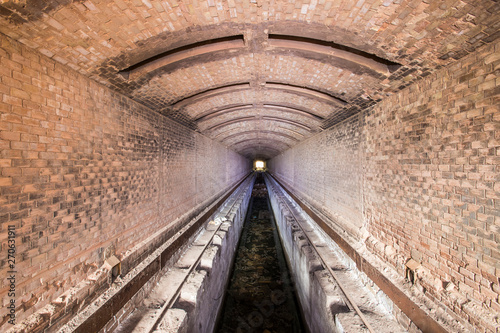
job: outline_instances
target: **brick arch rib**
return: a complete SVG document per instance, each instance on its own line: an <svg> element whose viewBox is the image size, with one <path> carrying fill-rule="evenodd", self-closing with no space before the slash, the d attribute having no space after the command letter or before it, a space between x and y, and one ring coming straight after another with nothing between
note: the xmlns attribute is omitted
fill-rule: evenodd
<svg viewBox="0 0 500 333"><path fill-rule="evenodd" d="M224 142L238 136L240 136L251 133L262 133L275 135L284 137L290 139L294 141L298 141L300 140L296 138L286 134L275 131L261 130L259 130L255 129L257 130L244 131L233 134L222 139L221 138L221 142Z"/></svg>
<svg viewBox="0 0 500 333"><path fill-rule="evenodd" d="M250 117L243 117L227 121L213 126L205 130L208 131L212 131L226 126L240 122L251 121L255 121L260 120L259 118L252 116L248 116ZM285 123L301 128L310 132L312 132L312 131L311 127L301 124L297 122L277 117L271 117L266 116L262 117L263 120L267 120Z"/></svg>

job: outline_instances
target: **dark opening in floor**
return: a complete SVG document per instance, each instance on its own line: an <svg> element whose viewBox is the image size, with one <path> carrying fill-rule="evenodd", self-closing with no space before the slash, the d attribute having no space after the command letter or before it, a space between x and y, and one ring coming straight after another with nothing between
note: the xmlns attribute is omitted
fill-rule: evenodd
<svg viewBox="0 0 500 333"><path fill-rule="evenodd" d="M269 202L267 191L262 175L259 174L254 186L247 215L235 260L222 312L219 321L217 332L221 333L246 332L263 332L268 333L289 332L306 332L302 324L299 306L294 293L293 283L288 270Z"/></svg>

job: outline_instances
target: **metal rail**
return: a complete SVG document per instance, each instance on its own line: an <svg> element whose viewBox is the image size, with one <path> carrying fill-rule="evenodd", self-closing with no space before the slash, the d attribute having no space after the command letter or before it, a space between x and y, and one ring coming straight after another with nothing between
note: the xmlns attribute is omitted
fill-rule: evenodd
<svg viewBox="0 0 500 333"><path fill-rule="evenodd" d="M193 272L200 262L202 257L206 250L212 243L214 237L222 226L223 222L221 222L215 231L212 232L212 235L205 245L195 261L189 268L182 279L182 281L177 288L175 292L172 296L169 301L164 304L159 310L160 310L159 314L156 319L154 324L152 326L147 332L153 332L157 330L165 314L171 307L178 298L181 290L189 276ZM236 200L239 196L245 190L241 190L235 195L235 199L228 211L231 211L235 206L238 200ZM248 181L251 183L251 180ZM248 187L248 185L245 186Z"/></svg>
<svg viewBox="0 0 500 333"><path fill-rule="evenodd" d="M178 250L182 248L183 244L193 236L210 216L215 213L220 206L252 175L248 174L239 181L221 198L210 205L208 210L200 216L196 217L194 222L185 230L153 260L129 281L124 285L112 296L104 300L98 309L85 318L80 323L75 324L76 328L72 329L74 333L80 333L97 332L101 330L152 277L163 269L168 261ZM179 232L183 229L175 230L175 233ZM62 329L69 324L68 322Z"/></svg>
<svg viewBox="0 0 500 333"><path fill-rule="evenodd" d="M307 205L300 201L301 200L288 189L277 179L269 175L286 192L317 225L321 229L341 248L344 253L352 259L356 264L357 268L369 277L394 303L423 333L446 333L449 331L444 328L433 318L416 304L397 286L382 274L373 264L368 261L350 244Z"/></svg>
<svg viewBox="0 0 500 333"><path fill-rule="evenodd" d="M306 238L309 243L314 249L316 253L320 259L324 267L326 267L328 271L344 295L348 304L352 310L354 310L359 317L370 333L375 333L375 331L371 325L368 322L366 318L359 308L352 299L347 292L347 288L342 284L337 276L326 262L326 261L317 249L316 245L312 242L302 226L293 210L288 203L288 200L281 201L285 204L288 210L295 220L297 224Z"/></svg>

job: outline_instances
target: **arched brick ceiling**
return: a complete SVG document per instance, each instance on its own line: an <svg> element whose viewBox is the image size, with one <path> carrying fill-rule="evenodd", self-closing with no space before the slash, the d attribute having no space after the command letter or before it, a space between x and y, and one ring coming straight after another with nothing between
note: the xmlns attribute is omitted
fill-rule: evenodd
<svg viewBox="0 0 500 333"><path fill-rule="evenodd" d="M258 0L224 1L80 0L3 0L0 5L0 31L34 49L214 139L251 158L270 158L299 142L372 105L441 67L498 38L500 23L500 4L493 0L453 0L447 1L413 0L262 1Z"/></svg>

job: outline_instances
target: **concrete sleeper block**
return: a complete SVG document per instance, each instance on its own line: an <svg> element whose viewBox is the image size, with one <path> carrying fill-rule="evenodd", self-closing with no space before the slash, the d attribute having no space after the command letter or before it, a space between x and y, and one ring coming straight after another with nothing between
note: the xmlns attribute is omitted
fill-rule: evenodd
<svg viewBox="0 0 500 333"><path fill-rule="evenodd" d="M178 306L188 312L193 311L196 306L197 300L199 295L202 291L202 287L207 273L206 271L194 271L188 278L181 289L179 297L176 303Z"/></svg>
<svg viewBox="0 0 500 333"><path fill-rule="evenodd" d="M327 305L333 315L340 313L346 313L350 311L350 310L345 301L343 297L339 296L333 296L333 295L327 297Z"/></svg>
<svg viewBox="0 0 500 333"><path fill-rule="evenodd" d="M354 312L349 312L347 313L340 313L335 315L335 324L339 331L339 332L360 333L364 333L367 331L366 327L361 320L358 315Z"/></svg>
<svg viewBox="0 0 500 333"><path fill-rule="evenodd" d="M207 248L204 252L201 258L199 266L199 269L207 271L209 274L211 271L213 266L220 248L218 246L212 245Z"/></svg>
<svg viewBox="0 0 500 333"><path fill-rule="evenodd" d="M295 231L297 232L293 232L293 237L294 241L297 245L299 248L310 245L307 239L302 231Z"/></svg>
<svg viewBox="0 0 500 333"><path fill-rule="evenodd" d="M323 306L339 312L332 312L335 313L344 312L348 312L349 310L343 298L343 295L341 291L335 283L333 283L333 279L330 274L327 270L319 270L314 272L315 281L319 287L321 292L324 296L324 302Z"/></svg>
<svg viewBox="0 0 500 333"><path fill-rule="evenodd" d="M220 228L220 230L227 232L228 232L232 225L230 222L226 222L222 223L222 224Z"/></svg>
<svg viewBox="0 0 500 333"><path fill-rule="evenodd" d="M161 322L159 327L162 332L171 333L177 332L181 333L186 332L187 327L187 314L185 310L179 309L169 309L165 314Z"/></svg>
<svg viewBox="0 0 500 333"><path fill-rule="evenodd" d="M311 246L305 246L301 247L301 254L305 257L308 267L309 273L311 273L315 271L323 269L323 266L313 247Z"/></svg>
<svg viewBox="0 0 500 333"><path fill-rule="evenodd" d="M214 236L212 240L212 245L218 246L218 247L222 246L222 242L225 237L226 232L220 232L220 231L215 235Z"/></svg>
<svg viewBox="0 0 500 333"><path fill-rule="evenodd" d="M312 259L308 259L308 269L309 273L312 273L316 271L321 270L323 269L323 265L322 265L320 260L316 258Z"/></svg>

